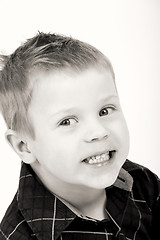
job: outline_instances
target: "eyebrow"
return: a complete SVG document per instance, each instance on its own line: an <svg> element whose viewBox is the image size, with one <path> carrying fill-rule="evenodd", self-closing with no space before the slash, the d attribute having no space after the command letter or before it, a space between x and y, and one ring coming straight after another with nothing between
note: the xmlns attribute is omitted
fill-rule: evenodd
<svg viewBox="0 0 160 240"><path fill-rule="evenodd" d="M100 100L103 101L108 101L114 99L119 99L119 96L117 95L109 95L111 96L104 97Z"/></svg>
<svg viewBox="0 0 160 240"><path fill-rule="evenodd" d="M49 118L51 118L55 116L61 114L65 114L63 115L68 114L70 114L74 112L75 111L77 111L77 107L70 107L72 108L67 108L63 109L63 108L57 111L58 112L53 112ZM115 99L119 99L118 95L111 95L100 99L101 102L105 102L111 100L115 98Z"/></svg>
<svg viewBox="0 0 160 240"><path fill-rule="evenodd" d="M73 113L76 109L77 111L77 108L73 107L74 108L70 107L72 108L67 108L63 109L63 108L57 111L58 112L53 112L49 118L52 118L61 114L63 114L64 115Z"/></svg>

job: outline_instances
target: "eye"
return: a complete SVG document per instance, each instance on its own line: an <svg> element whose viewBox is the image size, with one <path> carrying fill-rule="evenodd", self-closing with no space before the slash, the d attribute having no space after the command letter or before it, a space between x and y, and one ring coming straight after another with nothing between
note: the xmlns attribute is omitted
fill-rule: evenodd
<svg viewBox="0 0 160 240"><path fill-rule="evenodd" d="M113 110L113 107L106 107L104 108L99 112L99 116L105 116L111 114Z"/></svg>
<svg viewBox="0 0 160 240"><path fill-rule="evenodd" d="M58 124L61 126L68 126L73 125L77 123L77 120L74 118L67 118L63 120Z"/></svg>

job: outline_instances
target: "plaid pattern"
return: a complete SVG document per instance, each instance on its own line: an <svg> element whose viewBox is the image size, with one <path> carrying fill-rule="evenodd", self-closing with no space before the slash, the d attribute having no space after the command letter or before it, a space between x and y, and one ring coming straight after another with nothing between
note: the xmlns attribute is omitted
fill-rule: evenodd
<svg viewBox="0 0 160 240"><path fill-rule="evenodd" d="M5 216L0 226L0 240L74 240L111 240L115 239L124 240L140 240L159 239L160 219L160 181L154 174L147 169L141 166L127 160L120 172L119 177L113 186L106 189L107 203L106 210L108 214L109 218L101 221L82 216L78 211L58 197L51 194L43 185L37 177L29 165L23 164L21 171L19 187L18 191L10 206L7 211Z"/></svg>

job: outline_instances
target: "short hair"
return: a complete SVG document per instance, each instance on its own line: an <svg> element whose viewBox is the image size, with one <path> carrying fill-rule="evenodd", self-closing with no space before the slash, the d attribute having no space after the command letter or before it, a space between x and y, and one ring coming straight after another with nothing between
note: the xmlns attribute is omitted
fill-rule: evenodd
<svg viewBox="0 0 160 240"><path fill-rule="evenodd" d="M57 34L39 32L37 35L27 41L15 50L13 54L7 56L3 55L0 56L3 66L0 72L0 108L5 121L8 128L20 132L26 133L33 137L34 137L34 132L27 116L29 106L32 96L32 92L34 84L31 78L28 77L31 72L37 69L44 71L53 69L54 70L62 70L70 68L71 70L80 71L84 70L90 66L102 67L111 71L112 75L114 79L114 72L111 64L107 57L94 47L86 43L70 37Z"/></svg>

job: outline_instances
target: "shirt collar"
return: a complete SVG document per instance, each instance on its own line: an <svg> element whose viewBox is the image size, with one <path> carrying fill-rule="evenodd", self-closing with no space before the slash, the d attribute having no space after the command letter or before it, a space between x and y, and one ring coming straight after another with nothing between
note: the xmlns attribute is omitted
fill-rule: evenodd
<svg viewBox="0 0 160 240"><path fill-rule="evenodd" d="M127 191L131 191L132 190L133 180L132 176L123 168L121 168L119 173L118 177L113 185L119 188Z"/></svg>
<svg viewBox="0 0 160 240"><path fill-rule="evenodd" d="M52 239L56 240L61 233L77 216L82 217L81 213L76 209L68 203L60 198L59 198L48 191L38 178L30 166L24 163L22 163L21 173L20 178L19 187L17 196L18 206L20 210L26 221L32 230L39 240ZM133 181L131 175L127 171L122 168L116 181L113 185L120 190L124 190L126 192L130 191L132 187ZM107 198L108 213L112 215L113 212L109 213L110 205L112 205L111 200ZM109 188L106 192L111 190Z"/></svg>

